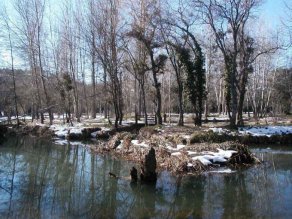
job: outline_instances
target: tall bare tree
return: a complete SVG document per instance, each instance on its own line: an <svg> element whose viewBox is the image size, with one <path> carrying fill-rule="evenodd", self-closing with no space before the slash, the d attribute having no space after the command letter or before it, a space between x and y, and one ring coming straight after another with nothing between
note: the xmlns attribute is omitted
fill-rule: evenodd
<svg viewBox="0 0 292 219"><path fill-rule="evenodd" d="M10 53L11 67L12 77L13 87L14 101L17 124L18 127L20 123L19 119L18 100L17 95L16 80L14 64L14 49L12 40L12 36L11 36L13 31L11 29L11 22L6 10L3 10L3 14L1 14L8 34L8 42Z"/></svg>
<svg viewBox="0 0 292 219"><path fill-rule="evenodd" d="M44 43L42 40L44 28L43 21L45 9L45 1L41 0L21 0L15 2L14 6L20 18L20 22L18 27L23 37L22 41L24 50L28 56L32 74L33 74L35 79L34 84L36 88L37 100L37 115L39 110L41 114L41 122L44 123L44 112L48 111L49 115L50 123L51 125L53 120L52 108L49 94L47 88L47 77L45 74L43 66L43 55L42 44ZM45 104L43 104L42 96L44 96ZM40 90L42 87L42 92Z"/></svg>
<svg viewBox="0 0 292 219"><path fill-rule="evenodd" d="M232 127L243 124L242 116L243 104L246 90L246 86L249 73L252 71L251 64L259 54L254 55L254 39L250 37L246 30L247 23L252 17L255 10L261 2L260 0L223 0L219 1L211 0L205 1L197 0L193 0L192 5L198 9L202 13L204 22L210 26L215 36L217 46L221 51L224 59L225 67L224 80L225 78L225 95L228 112L230 120L230 124Z"/></svg>
<svg viewBox="0 0 292 219"><path fill-rule="evenodd" d="M161 52L157 54L157 49L162 47L162 40L158 36L158 30L159 32L158 25L159 19L157 20L155 19L159 17L160 11L159 4L155 1L150 1L152 2L147 2L145 14L145 22L142 23L146 26L141 26L138 22L132 24L132 28L128 35L136 39L142 43L145 47L148 54L150 64L150 68L152 73L153 85L155 89L155 101L154 99L155 107L155 124L162 124L161 107L161 84L158 79L158 75L162 73L167 59L167 56L161 53Z"/></svg>

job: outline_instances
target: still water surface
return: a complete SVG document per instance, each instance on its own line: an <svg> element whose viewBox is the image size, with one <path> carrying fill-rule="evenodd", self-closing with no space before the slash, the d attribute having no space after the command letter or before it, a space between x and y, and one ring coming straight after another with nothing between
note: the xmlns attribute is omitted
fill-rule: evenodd
<svg viewBox="0 0 292 219"><path fill-rule="evenodd" d="M129 176L129 170L133 164L123 161L116 160L109 156L94 155L82 146L64 146L56 145L48 140L25 137L26 138L11 138L0 146L0 218L292 218L292 150L288 148L273 148L265 149L253 148L259 157L265 161L262 165L228 174L209 173L199 176L191 176L180 178L172 176L167 172L161 172L156 186L138 185L132 185L129 180L124 178L117 180L108 176L108 172L113 172L120 176Z"/></svg>

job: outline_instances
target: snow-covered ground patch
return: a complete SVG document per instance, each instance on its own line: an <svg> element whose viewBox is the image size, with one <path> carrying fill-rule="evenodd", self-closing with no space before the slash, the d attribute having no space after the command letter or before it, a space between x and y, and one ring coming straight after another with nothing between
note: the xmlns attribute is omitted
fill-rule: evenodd
<svg viewBox="0 0 292 219"><path fill-rule="evenodd" d="M213 128L209 128L210 131L211 129L214 133L223 134L228 132L228 130L227 129L219 128L215 128L217 127Z"/></svg>
<svg viewBox="0 0 292 219"><path fill-rule="evenodd" d="M193 157L192 160L199 161L204 165L207 166L212 164L212 162L205 158L207 157L203 156L195 156L197 157Z"/></svg>
<svg viewBox="0 0 292 219"><path fill-rule="evenodd" d="M180 156L181 154L181 152L175 152L170 154L172 155L170 156Z"/></svg>
<svg viewBox="0 0 292 219"><path fill-rule="evenodd" d="M128 119L123 121L122 120L122 125L127 125L134 124L137 122L134 120ZM137 124L144 124L145 122L141 120L139 120L138 119Z"/></svg>
<svg viewBox="0 0 292 219"><path fill-rule="evenodd" d="M50 126L50 130L52 130L55 134L57 137L62 138L66 138L70 133L73 134L80 135L82 134L82 130L86 128L81 125L83 124L79 124L75 126L73 126L73 127L66 124L67 125L54 125Z"/></svg>
<svg viewBox="0 0 292 219"><path fill-rule="evenodd" d="M186 145L180 145L182 144L178 145L177 146L177 150L180 150L186 147Z"/></svg>
<svg viewBox="0 0 292 219"><path fill-rule="evenodd" d="M196 155L198 154L198 152L192 151L187 151L187 152L189 156Z"/></svg>
<svg viewBox="0 0 292 219"><path fill-rule="evenodd" d="M30 116L19 116L18 119L20 120L30 120L33 118ZM0 123L3 122L8 121L8 117L4 116L5 117L0 117ZM18 118L15 116L13 116L9 119L14 120L16 120Z"/></svg>
<svg viewBox="0 0 292 219"><path fill-rule="evenodd" d="M103 127L101 127L101 131L106 132L111 131L111 128Z"/></svg>
<svg viewBox="0 0 292 219"><path fill-rule="evenodd" d="M150 146L144 142L139 143L139 141L137 140L132 140L131 142L133 145L147 148Z"/></svg>
<svg viewBox="0 0 292 219"><path fill-rule="evenodd" d="M237 134L242 135L262 136L267 136L269 137L273 135L279 135L292 134L292 126L262 126L260 127L242 127L238 128L238 132ZM236 135L236 133L237 132L231 132L230 130L222 128L209 128L209 130L211 130L215 133L221 134Z"/></svg>
<svg viewBox="0 0 292 219"><path fill-rule="evenodd" d="M66 125L67 126L63 125L52 125L51 127L50 125L50 130L52 130L55 134L57 137L62 138L66 138L68 135L69 131L69 127Z"/></svg>
<svg viewBox="0 0 292 219"><path fill-rule="evenodd" d="M269 137L273 135L277 135L292 134L292 126L266 126L262 127L249 127L239 128L239 133L245 135L245 134L249 134L253 136L267 136Z"/></svg>
<svg viewBox="0 0 292 219"><path fill-rule="evenodd" d="M220 156L224 158L228 159L234 154L238 152L234 150L223 150L219 148L217 148L218 152L208 152L215 156Z"/></svg>
<svg viewBox="0 0 292 219"><path fill-rule="evenodd" d="M221 117L208 117L208 120L213 121L221 121L219 122L223 121L221 122L225 121L229 121L229 117L223 116Z"/></svg>
<svg viewBox="0 0 292 219"><path fill-rule="evenodd" d="M82 132L83 128L80 128L77 127L69 129L70 133L75 134L82 134Z"/></svg>
<svg viewBox="0 0 292 219"><path fill-rule="evenodd" d="M185 139L190 139L191 137L191 135L183 135L181 136Z"/></svg>
<svg viewBox="0 0 292 219"><path fill-rule="evenodd" d="M238 135L238 132L236 131L232 131L228 129L223 128L219 128L213 127L215 128L210 128L207 130L211 130L215 133L220 134L225 134L234 136Z"/></svg>
<svg viewBox="0 0 292 219"><path fill-rule="evenodd" d="M177 147L175 148L169 145L167 145L166 149L167 149L171 152L172 151L176 151L180 150L186 146L184 145L177 145Z"/></svg>
<svg viewBox="0 0 292 219"><path fill-rule="evenodd" d="M226 163L231 156L236 153L237 153L237 151L231 150L224 150L217 148L218 152L201 152L206 154L204 155L203 155L192 157L193 161L194 160L200 161L203 165L210 165L214 163Z"/></svg>
<svg viewBox="0 0 292 219"><path fill-rule="evenodd" d="M8 117L0 117L0 122L3 122L8 121Z"/></svg>

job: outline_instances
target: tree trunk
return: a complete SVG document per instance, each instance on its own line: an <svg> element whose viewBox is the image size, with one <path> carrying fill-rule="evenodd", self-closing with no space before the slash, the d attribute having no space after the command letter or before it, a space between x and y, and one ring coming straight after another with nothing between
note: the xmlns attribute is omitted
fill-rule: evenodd
<svg viewBox="0 0 292 219"><path fill-rule="evenodd" d="M10 50L11 63L11 67L13 82L14 99L15 108L17 123L17 128L20 124L19 119L19 115L17 101L16 84L15 74L14 67L14 63L13 48L11 39L10 28L8 24L7 23L8 31L9 40Z"/></svg>
<svg viewBox="0 0 292 219"><path fill-rule="evenodd" d="M155 70L155 65L154 59L152 51L150 57L151 55L152 68L152 72L154 83L155 91L156 91L155 95L156 99L155 104L155 123L159 125L162 125L161 106L161 100L160 83L158 81L157 76L157 72Z"/></svg>
<svg viewBox="0 0 292 219"><path fill-rule="evenodd" d="M146 103L145 88L144 75L140 82L141 91L142 97L142 103L144 115L145 121L145 126L148 126L147 109Z"/></svg>
<svg viewBox="0 0 292 219"><path fill-rule="evenodd" d="M103 83L104 91L104 100L103 98L104 102L104 118L107 118L108 116L108 104L107 100L108 96L107 85L107 75L106 70L107 72L106 68L107 69L105 65L103 65L103 78L104 82L103 80L104 85Z"/></svg>
<svg viewBox="0 0 292 219"><path fill-rule="evenodd" d="M96 117L96 90L95 73L95 51L94 49L95 45L93 45L91 57L92 58L91 62L92 68L91 76L92 86L92 101L91 114L91 118L95 119ZM93 37L93 41L94 43L94 39Z"/></svg>
<svg viewBox="0 0 292 219"><path fill-rule="evenodd" d="M184 126L184 115L183 100L183 91L182 82L178 80L178 92L179 108L179 117L178 126Z"/></svg>

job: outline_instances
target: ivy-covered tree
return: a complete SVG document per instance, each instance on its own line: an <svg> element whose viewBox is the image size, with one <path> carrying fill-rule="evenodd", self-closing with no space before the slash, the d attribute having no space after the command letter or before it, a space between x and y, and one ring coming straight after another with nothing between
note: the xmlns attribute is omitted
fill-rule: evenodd
<svg viewBox="0 0 292 219"><path fill-rule="evenodd" d="M206 84L204 64L204 59L200 45L196 43L195 48L195 53L193 57L191 54L191 50L187 48L183 47L177 47L177 51L179 55L179 59L183 64L186 75L185 87L187 95L192 105L195 115L196 115L194 121L196 126L201 126L202 122L203 103L206 93L205 82Z"/></svg>
<svg viewBox="0 0 292 219"><path fill-rule="evenodd" d="M280 112L282 112L287 115L291 115L292 103L292 70L291 68L289 69L283 69L277 70L276 75L277 73L277 79L273 87L274 89L273 99L275 100L273 109Z"/></svg>

